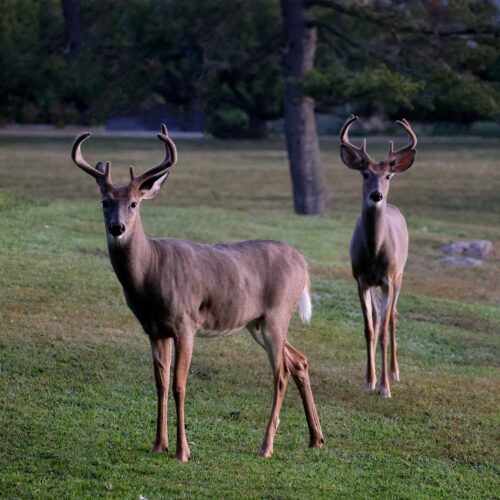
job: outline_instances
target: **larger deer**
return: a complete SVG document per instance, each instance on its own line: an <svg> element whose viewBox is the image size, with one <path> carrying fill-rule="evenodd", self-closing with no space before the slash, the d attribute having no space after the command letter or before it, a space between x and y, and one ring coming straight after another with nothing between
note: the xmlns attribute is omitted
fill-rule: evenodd
<svg viewBox="0 0 500 500"><path fill-rule="evenodd" d="M109 255L115 272L122 286L126 301L150 339L158 400L156 436L151 452L162 452L168 449L167 422L167 405L172 347L176 347L173 388L177 417L176 458L185 463L191 457L185 431L184 406L187 379L195 336L222 336L246 327L258 344L266 350L274 375L274 397L271 414L259 455L265 457L271 456L283 398L290 375L294 378L302 399L310 434L310 447L320 448L324 440L311 389L306 358L287 341L287 332L290 319L297 306L302 320L309 321L311 314L308 268L303 256L294 248L282 242L253 240L230 244L205 245L172 238L155 239L146 237L142 227L139 209L142 200L152 199L158 192L168 176L168 170L177 160L176 148L164 124L158 138L165 144L166 158L158 165L137 176L130 170L131 181L126 185L112 184L109 164L97 163L95 168L86 162L81 152L81 144L91 133L80 134L72 146L72 160L85 172L95 178L101 192Z"/></svg>
<svg viewBox="0 0 500 500"><path fill-rule="evenodd" d="M390 181L394 174L404 172L413 164L416 153L417 137L406 120L397 121L409 135L409 143L395 152L391 141L388 155L383 161L377 162L371 159L366 150L366 138L361 147L356 147L349 141L348 134L350 127L359 118L351 114L340 131L340 145L341 158L347 167L360 171L363 178L363 193L362 212L354 230L350 246L350 254L353 276L356 281L364 320L365 337L367 346L367 361L366 384L368 391L374 391L377 381L375 371L375 354L377 339L381 327L380 341L382 362L380 387L379 392L383 397L390 398L391 393L387 368L387 348L390 329L391 349L391 367L390 378L395 381L399 381L399 371L396 352L396 327L397 311L396 306L402 283L403 273L408 253L408 232L405 219L396 206L387 203ZM380 287L382 291L381 304L375 287Z"/></svg>

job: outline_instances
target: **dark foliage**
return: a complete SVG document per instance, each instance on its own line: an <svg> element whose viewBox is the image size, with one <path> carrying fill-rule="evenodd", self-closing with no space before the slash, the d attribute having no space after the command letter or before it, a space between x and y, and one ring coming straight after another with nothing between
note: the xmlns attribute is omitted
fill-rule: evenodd
<svg viewBox="0 0 500 500"><path fill-rule="evenodd" d="M85 0L3 0L0 21L0 122L43 123L103 122L106 118L120 113L144 110L156 103L168 102L183 108L195 100L204 104L210 131L219 136L265 136L265 122L283 116L283 87L281 64L283 49L283 31L279 2L275 0L187 0L180 2L169 0ZM413 119L468 122L478 119L496 119L500 111L500 73L498 13L491 0L440 0L420 2L389 1L308 0L316 20L319 38L316 66L301 83L305 92L315 98L318 109L329 111L348 102L358 109L392 115L410 112Z"/></svg>

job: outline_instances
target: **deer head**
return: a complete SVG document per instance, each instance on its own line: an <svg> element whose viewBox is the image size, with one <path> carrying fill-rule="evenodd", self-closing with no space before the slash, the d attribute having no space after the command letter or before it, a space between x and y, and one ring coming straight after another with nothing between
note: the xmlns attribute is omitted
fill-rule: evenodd
<svg viewBox="0 0 500 500"><path fill-rule="evenodd" d="M366 150L366 139L364 139L361 147L354 146L349 140L348 135L349 130L352 124L359 119L356 115L351 115L347 120L343 126L340 133L340 139L341 143L340 150L342 160L347 167L360 171L363 178L363 198L365 202L371 205L376 205L386 200L389 189L389 182L394 174L404 172L412 166L416 155L417 138L407 121L403 119L396 122L403 127L409 136L409 141L407 145L394 152L393 141L389 141L389 150L388 154L384 160L380 162L374 161L368 154Z"/></svg>
<svg viewBox="0 0 500 500"><path fill-rule="evenodd" d="M163 161L140 175L134 176L133 167L130 167L130 182L126 185L112 184L109 161L104 164L100 162L93 168L84 158L81 151L81 144L90 136L90 132L82 133L76 138L72 148L71 157L75 164L88 174L95 178L101 193L104 218L108 241L115 242L126 240L140 218L139 211L141 200L154 198L167 178L169 173L166 169L175 164L177 160L177 151L174 143L168 135L167 127L163 123L158 138L164 143L166 153Z"/></svg>

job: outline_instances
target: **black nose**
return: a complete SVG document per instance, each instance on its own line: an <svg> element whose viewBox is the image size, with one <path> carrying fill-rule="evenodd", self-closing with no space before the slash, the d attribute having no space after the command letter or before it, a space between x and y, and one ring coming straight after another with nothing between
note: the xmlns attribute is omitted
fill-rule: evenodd
<svg viewBox="0 0 500 500"><path fill-rule="evenodd" d="M119 236L125 232L125 227L123 224L117 223L113 223L109 225L109 231L112 235L116 237Z"/></svg>
<svg viewBox="0 0 500 500"><path fill-rule="evenodd" d="M379 191L375 191L370 194L370 199L375 202L378 202L382 200L383 198L383 197L382 193L378 192Z"/></svg>

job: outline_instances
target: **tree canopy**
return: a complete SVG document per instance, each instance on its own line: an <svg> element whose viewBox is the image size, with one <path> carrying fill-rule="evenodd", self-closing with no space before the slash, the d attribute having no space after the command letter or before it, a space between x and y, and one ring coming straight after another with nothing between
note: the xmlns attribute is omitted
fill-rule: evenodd
<svg viewBox="0 0 500 500"><path fill-rule="evenodd" d="M57 0L3 0L0 21L0 121L63 123L83 122L95 123L117 114L146 108L155 102L168 102L181 107L199 101L207 113L209 128L218 136L264 135L263 122L283 117L284 84L281 70L284 39L283 23L279 0L185 0L181 3L170 0L72 0L81 10L81 32L72 37L75 24L63 7L66 2ZM426 121L458 121L465 123L478 119L498 119L500 112L500 89L499 12L492 0L427 0L423 1L303 0L302 4L311 11L318 34L318 42L315 65L299 83L304 93L315 98L317 110L330 112L347 103L367 111L393 115L410 112L412 117ZM73 24L73 31L68 29L69 18Z"/></svg>

